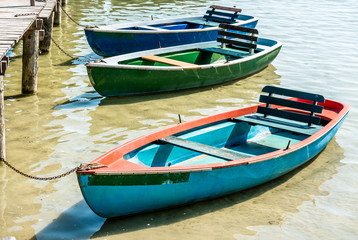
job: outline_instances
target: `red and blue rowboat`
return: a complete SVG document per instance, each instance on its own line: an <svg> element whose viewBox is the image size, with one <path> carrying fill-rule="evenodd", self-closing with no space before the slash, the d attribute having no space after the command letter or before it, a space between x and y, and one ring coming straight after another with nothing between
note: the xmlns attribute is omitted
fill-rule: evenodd
<svg viewBox="0 0 358 240"><path fill-rule="evenodd" d="M141 51L160 48L171 47L181 45L189 44L212 41L216 40L220 22L234 25L238 25L250 28L255 28L259 19L252 16L241 14L241 9L212 5L204 16L186 17L139 22L131 22L112 25L91 27L86 27L85 32L89 45L96 54L107 57Z"/></svg>
<svg viewBox="0 0 358 240"><path fill-rule="evenodd" d="M266 86L262 91L268 93L260 96L260 101L264 103L206 117L197 120L186 122L140 137L114 149L101 156L77 172L80 188L87 203L94 212L103 217L115 217L162 209L218 197L265 183L289 172L313 158L322 151L339 129L348 113L350 106L331 100L327 100L321 95L270 86ZM92 165L97 169L91 169Z"/></svg>

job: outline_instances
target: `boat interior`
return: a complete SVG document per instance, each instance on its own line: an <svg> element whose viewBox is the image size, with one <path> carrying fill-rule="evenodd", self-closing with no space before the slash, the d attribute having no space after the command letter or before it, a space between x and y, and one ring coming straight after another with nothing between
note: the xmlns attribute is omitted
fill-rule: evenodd
<svg viewBox="0 0 358 240"><path fill-rule="evenodd" d="M217 27L221 23L234 23L238 21L238 20L243 21L253 18L251 16L239 14L241 11L241 9L225 7L220 6L212 5L203 17L202 19L187 21L167 23L160 24L148 25L135 26L128 28L123 29L126 30L155 30L159 31L166 30L174 30L195 29L199 29L211 27Z"/></svg>
<svg viewBox="0 0 358 240"><path fill-rule="evenodd" d="M267 104L264 106L259 106L256 113L228 119L206 125L175 134L158 140L142 147L125 155L124 159L134 163L150 167L184 166L226 162L236 160L252 157L272 152L277 150L288 149L295 144L298 143L311 136L324 127L329 121L322 119L315 113L322 113L323 106L316 103L325 101L321 95L307 93L270 86L266 86L263 91L269 94L260 96L260 101ZM294 97L295 99L285 99L281 97L286 96ZM280 95L279 97L273 96L273 94ZM276 108L281 105L281 109Z"/></svg>
<svg viewBox="0 0 358 240"><path fill-rule="evenodd" d="M154 66L178 66L195 68L195 65L201 65L219 63L224 63L246 57L264 50L260 49L257 49L257 45L258 37L257 38L258 31L255 29L237 26L233 26L228 24L219 24L222 29L218 31L218 37L217 42L222 44L221 46L211 47L175 52L161 54L153 56L146 56L139 58L121 61L117 64Z"/></svg>

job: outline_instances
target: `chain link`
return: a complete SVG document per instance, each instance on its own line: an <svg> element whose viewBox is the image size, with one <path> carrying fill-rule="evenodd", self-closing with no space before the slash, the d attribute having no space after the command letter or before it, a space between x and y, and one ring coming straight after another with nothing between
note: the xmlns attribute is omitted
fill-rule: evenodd
<svg viewBox="0 0 358 240"><path fill-rule="evenodd" d="M65 10L61 4L60 6L62 10L67 16L70 20L71 20L76 24L79 26L84 27L88 27L84 25L82 25L80 24L69 15Z"/></svg>
<svg viewBox="0 0 358 240"><path fill-rule="evenodd" d="M68 53L53 39L51 35L48 35L53 43L55 44L57 48L67 56L73 60L75 60L87 63L91 61L92 60L99 60L96 58L88 58L88 60L83 59L79 59L81 58L79 57L76 58L72 56ZM44 26L43 26L46 33L49 33L48 29Z"/></svg>
<svg viewBox="0 0 358 240"><path fill-rule="evenodd" d="M47 181L59 179L68 175L76 171L90 170L100 168L107 167L109 166L98 163L80 164L80 166L74 168L62 174L51 177L40 177L32 176L21 171L17 169L4 159L0 159L0 162L3 161L5 165L6 165L14 171L19 174L28 178L36 180Z"/></svg>
<svg viewBox="0 0 358 240"><path fill-rule="evenodd" d="M3 161L5 165L6 165L13 170L21 175L31 179L39 180L44 181L46 181L58 179L66 176L80 169L81 167L82 166L76 167L74 168L69 171L59 175L51 177L40 177L32 176L21 171L12 166L11 164L4 159L0 159L0 161Z"/></svg>

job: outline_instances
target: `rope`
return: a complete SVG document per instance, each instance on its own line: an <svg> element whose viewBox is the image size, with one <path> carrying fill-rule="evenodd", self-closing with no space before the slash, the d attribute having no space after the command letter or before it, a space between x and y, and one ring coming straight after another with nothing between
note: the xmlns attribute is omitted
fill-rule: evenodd
<svg viewBox="0 0 358 240"><path fill-rule="evenodd" d="M89 170L98 168L107 167L106 165L98 164L100 163L84 164L80 164L80 166L74 168L62 174L50 177L40 177L32 176L21 171L17 169L4 159L0 159L0 162L3 161L5 165L6 165L14 171L25 177L36 180L45 181L55 180L66 176L78 170Z"/></svg>

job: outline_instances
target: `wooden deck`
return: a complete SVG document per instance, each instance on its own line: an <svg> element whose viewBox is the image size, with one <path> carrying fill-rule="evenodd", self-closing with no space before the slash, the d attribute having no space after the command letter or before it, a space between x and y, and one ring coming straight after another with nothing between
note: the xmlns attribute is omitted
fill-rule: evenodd
<svg viewBox="0 0 358 240"><path fill-rule="evenodd" d="M45 19L49 17L54 10L56 6L56 0L48 0L45 2L35 1L35 6L30 6L30 0L11 0L9 1L0 1L0 60L4 58L4 57L11 48L12 47L21 40L23 36L30 28L34 23L36 19Z"/></svg>

